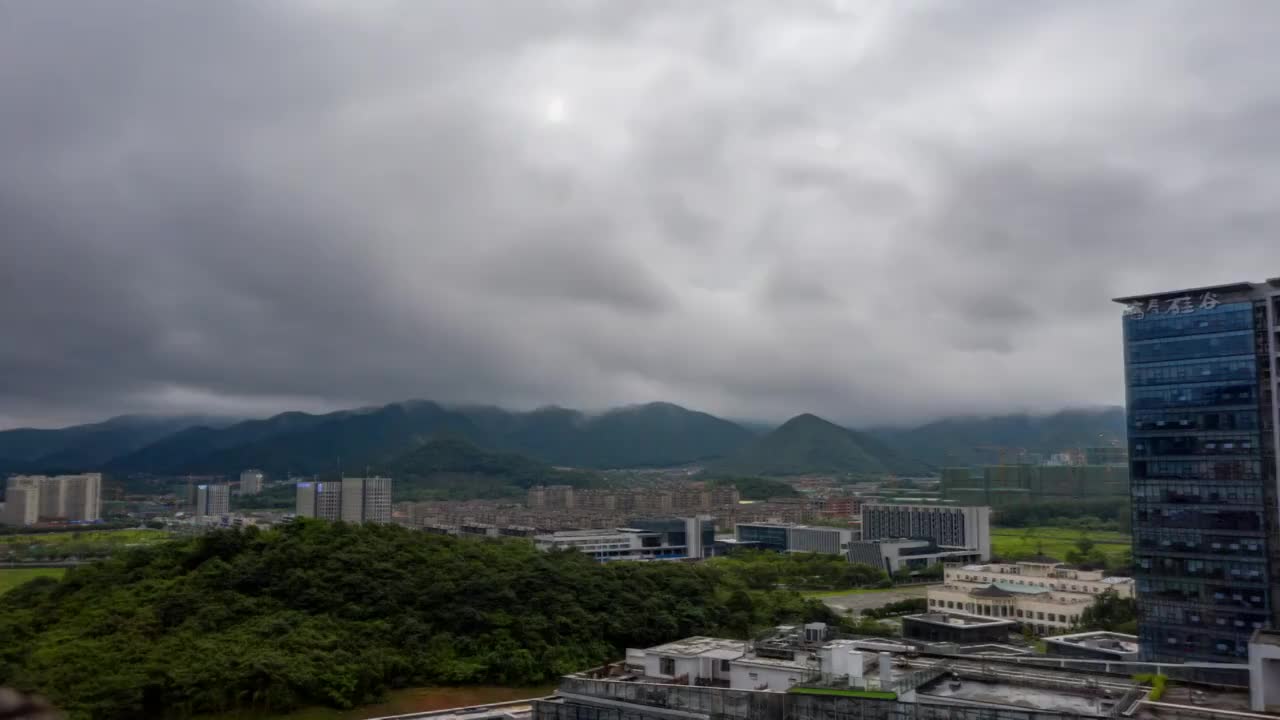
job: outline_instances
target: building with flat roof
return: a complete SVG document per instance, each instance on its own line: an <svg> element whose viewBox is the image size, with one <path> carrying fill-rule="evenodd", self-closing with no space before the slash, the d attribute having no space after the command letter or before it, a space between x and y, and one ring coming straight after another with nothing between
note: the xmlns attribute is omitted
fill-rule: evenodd
<svg viewBox="0 0 1280 720"><path fill-rule="evenodd" d="M226 483L201 484L196 487L196 500L194 512L196 517L229 515L230 511L230 485Z"/></svg>
<svg viewBox="0 0 1280 720"><path fill-rule="evenodd" d="M39 521L40 499L40 490L39 483L26 478L12 477L7 480L5 502L0 517L0 525L21 526L35 525Z"/></svg>
<svg viewBox="0 0 1280 720"><path fill-rule="evenodd" d="M101 519L101 473L85 473L81 474L50 476L38 475L16 476L10 478L8 488L15 484L36 490L34 496L38 505L39 520L50 521L91 522Z"/></svg>
<svg viewBox="0 0 1280 720"><path fill-rule="evenodd" d="M900 572L922 570L939 563L972 563L981 561L980 553L975 549L941 548L932 541L924 539L884 539L871 541L856 541L849 544L848 557L851 562L867 564L880 568L891 574Z"/></svg>
<svg viewBox="0 0 1280 720"><path fill-rule="evenodd" d="M986 506L963 506L888 504L877 503L862 506L862 540L918 539L929 540L943 548L974 549L981 560L989 560L991 556L990 523L991 509Z"/></svg>
<svg viewBox="0 0 1280 720"><path fill-rule="evenodd" d="M1103 572L1077 569L1047 558L1043 562L1029 561L1007 564L948 565L944 570L944 584L929 587L926 595L930 611L956 611L975 615L1013 620L1041 636L1068 631L1079 622L1081 614L1104 592L1111 591L1122 597L1133 596L1133 579L1106 576Z"/></svg>
<svg viewBox="0 0 1280 720"><path fill-rule="evenodd" d="M1137 636L1107 631L1092 631L1063 635L1044 637L1045 655L1052 657L1075 658L1126 661L1135 661L1139 659L1139 648Z"/></svg>
<svg viewBox="0 0 1280 720"><path fill-rule="evenodd" d="M903 639L963 644L986 643L1006 643L1010 635L1019 632L1019 623L1012 619L989 617L950 611L934 611L901 617Z"/></svg>
<svg viewBox="0 0 1280 720"><path fill-rule="evenodd" d="M1100 462L1128 456L1123 448L1094 448L1096 463L1081 465L1037 465L1023 464L982 466L978 468L960 467L943 468L941 474L941 492L948 501L969 505L984 505L998 508L1040 502L1066 502L1078 500L1103 500L1109 498L1127 498L1129 494L1129 469L1127 464Z"/></svg>
<svg viewBox="0 0 1280 720"><path fill-rule="evenodd" d="M804 552L847 555L851 543L857 539L857 532L849 528L804 525L791 523L737 523L735 527L735 540L739 543L754 543L754 547L782 552Z"/></svg>
<svg viewBox="0 0 1280 720"><path fill-rule="evenodd" d="M301 481L296 484L296 502L295 513L298 517L313 518L335 521L341 519L342 483L335 481Z"/></svg>
<svg viewBox="0 0 1280 720"><path fill-rule="evenodd" d="M265 476L261 470L253 469L248 469L240 472L239 494L243 496L256 495L261 493L263 488Z"/></svg>
<svg viewBox="0 0 1280 720"><path fill-rule="evenodd" d="M383 477L370 477L366 478L343 478L341 482L340 519L351 523L372 523L387 524L391 522L391 479Z"/></svg>
<svg viewBox="0 0 1280 720"><path fill-rule="evenodd" d="M562 531L534 536L535 545L541 550L570 549L590 554L598 561L629 560L655 560L702 559L709 556L715 543L714 522L709 514L685 518L645 518L631 520L631 527L591 530Z"/></svg>
<svg viewBox="0 0 1280 720"><path fill-rule="evenodd" d="M1229 661L1247 658L1250 639L1258 629L1280 625L1280 521L1276 446L1280 443L1280 411L1275 401L1280 357L1280 277L1261 283L1238 283L1117 298L1125 307L1123 318L1128 433L1140 646L1143 659L1155 661Z"/></svg>

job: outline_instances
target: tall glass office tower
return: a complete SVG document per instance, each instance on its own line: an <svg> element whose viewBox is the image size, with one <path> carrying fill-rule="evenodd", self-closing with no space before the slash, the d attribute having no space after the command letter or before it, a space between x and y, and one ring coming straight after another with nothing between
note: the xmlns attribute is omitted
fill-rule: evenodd
<svg viewBox="0 0 1280 720"><path fill-rule="evenodd" d="M1280 277L1261 284L1242 283L1116 299L1126 305L1123 321L1132 502L1134 566L1137 584L1141 654L1144 660L1238 662L1247 656L1248 640L1256 628L1280 626L1280 512L1277 487L1277 353L1280 348Z"/></svg>

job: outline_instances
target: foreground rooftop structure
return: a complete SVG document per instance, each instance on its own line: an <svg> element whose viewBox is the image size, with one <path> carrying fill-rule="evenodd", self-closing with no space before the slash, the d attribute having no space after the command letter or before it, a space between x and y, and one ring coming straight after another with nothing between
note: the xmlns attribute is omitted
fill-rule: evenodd
<svg viewBox="0 0 1280 720"><path fill-rule="evenodd" d="M1264 667L1250 678L1248 665L1214 667L1237 684L1205 685L1179 680L1158 691L1140 673L1159 672L1178 677L1193 677L1195 668L1158 666L1131 660L1052 657L1012 653L997 645L958 649L954 644L834 636L826 626L816 623L804 626L782 626L773 633L750 641L696 637L651 648L629 650L624 662L564 677L557 696L533 702L532 720L950 720L1079 720L1083 718L1133 718L1137 720L1275 720L1280 717L1280 687L1258 691L1268 678L1280 681L1280 664ZM1065 639L1067 645L1131 650L1133 636L1104 637L1087 633ZM1280 632L1257 637L1256 644L1276 649L1273 662L1280 663ZM973 627L990 621L984 618L971 618Z"/></svg>

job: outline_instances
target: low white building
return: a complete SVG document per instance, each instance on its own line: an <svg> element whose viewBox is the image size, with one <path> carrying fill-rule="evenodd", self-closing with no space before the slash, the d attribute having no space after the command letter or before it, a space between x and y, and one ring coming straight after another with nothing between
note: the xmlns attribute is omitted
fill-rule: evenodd
<svg viewBox="0 0 1280 720"><path fill-rule="evenodd" d="M1100 594L1110 590L1122 597L1132 597L1133 579L1106 576L1102 571L1080 570L1046 559L1019 563L954 566L945 567L943 585L929 587L927 594L929 609L933 611L953 610L975 615L1015 620L1041 635L1058 634L1069 630L1079 622L1083 613Z"/></svg>
<svg viewBox="0 0 1280 720"><path fill-rule="evenodd" d="M840 677L850 684L860 686L867 672L874 673L878 656L885 651L899 652L908 649L901 644L863 640L842 640L826 641L827 629L823 623L814 623L801 629L797 626L778 627L779 636L761 643L698 636L646 649L627 649L626 672L648 681L669 684L721 687L738 690L786 692L796 685L822 678Z"/></svg>
<svg viewBox="0 0 1280 720"><path fill-rule="evenodd" d="M674 684L730 686L731 662L742 657L746 650L746 641L696 636L646 649L628 649L626 663L628 671L649 678Z"/></svg>

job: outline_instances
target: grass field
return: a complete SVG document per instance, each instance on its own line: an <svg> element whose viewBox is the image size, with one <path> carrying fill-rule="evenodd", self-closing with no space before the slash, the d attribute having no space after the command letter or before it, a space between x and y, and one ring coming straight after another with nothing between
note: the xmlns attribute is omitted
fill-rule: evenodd
<svg viewBox="0 0 1280 720"><path fill-rule="evenodd" d="M1004 559L1011 559L1040 553L1063 561L1068 552L1075 549L1076 540L1087 536L1110 561L1118 561L1131 547L1131 538L1128 534L1112 531L1094 531L1069 528L1040 526L1028 528L992 528L991 535L993 553Z"/></svg>
<svg viewBox="0 0 1280 720"><path fill-rule="evenodd" d="M71 530L60 532L14 535L0 535L0 545L17 545L24 546L35 545L50 546L74 543L85 543L123 546L159 542L167 539L171 536L162 530L138 529L119 529L115 530Z"/></svg>
<svg viewBox="0 0 1280 720"><path fill-rule="evenodd" d="M28 581L41 577L61 578L66 571L65 568L0 568L0 595Z"/></svg>

